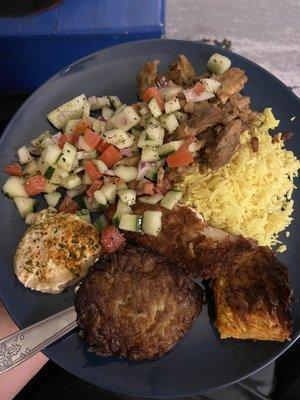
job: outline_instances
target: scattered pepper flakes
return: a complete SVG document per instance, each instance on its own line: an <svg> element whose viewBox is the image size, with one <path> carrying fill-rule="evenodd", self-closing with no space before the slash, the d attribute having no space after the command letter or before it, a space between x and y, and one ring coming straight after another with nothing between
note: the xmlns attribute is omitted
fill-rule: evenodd
<svg viewBox="0 0 300 400"><path fill-rule="evenodd" d="M280 245L277 250L278 253L282 253L286 251L287 247L286 245Z"/></svg>
<svg viewBox="0 0 300 400"><path fill-rule="evenodd" d="M253 136L250 141L252 148L253 152L257 152L259 148L259 141L257 137Z"/></svg>

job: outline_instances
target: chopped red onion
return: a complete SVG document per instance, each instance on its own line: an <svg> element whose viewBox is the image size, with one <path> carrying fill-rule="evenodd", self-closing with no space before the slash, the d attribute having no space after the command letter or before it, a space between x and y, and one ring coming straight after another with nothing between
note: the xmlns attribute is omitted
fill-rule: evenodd
<svg viewBox="0 0 300 400"><path fill-rule="evenodd" d="M125 149L121 149L119 150L122 155L124 156L131 157L133 154L132 150L129 148L123 148Z"/></svg>

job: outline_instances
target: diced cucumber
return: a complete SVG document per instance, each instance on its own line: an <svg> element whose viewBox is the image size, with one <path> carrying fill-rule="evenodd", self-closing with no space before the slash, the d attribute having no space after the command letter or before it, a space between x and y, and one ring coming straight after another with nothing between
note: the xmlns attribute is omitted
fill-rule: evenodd
<svg viewBox="0 0 300 400"><path fill-rule="evenodd" d="M58 185L53 184L47 180L43 191L46 193L51 193L55 191L57 189Z"/></svg>
<svg viewBox="0 0 300 400"><path fill-rule="evenodd" d="M158 140L153 140L147 139L147 134L146 130L145 130L141 132L141 133L138 140L137 146L141 148L148 146L158 146L162 145L164 136L164 133L160 136Z"/></svg>
<svg viewBox="0 0 300 400"><path fill-rule="evenodd" d="M67 195L72 198L79 196L86 192L87 188L87 186L83 184L80 185L72 189L67 190Z"/></svg>
<svg viewBox="0 0 300 400"><path fill-rule="evenodd" d="M189 118L188 115L188 114L178 111L176 111L175 114L176 118L179 123L181 123L185 121Z"/></svg>
<svg viewBox="0 0 300 400"><path fill-rule="evenodd" d="M117 186L114 184L110 182L106 182L100 189L105 196L108 203L112 204L116 201L115 200L117 193Z"/></svg>
<svg viewBox="0 0 300 400"><path fill-rule="evenodd" d="M47 138L52 138L52 136L50 132L51 131L44 131L40 136L35 139L31 141L31 144L36 147L40 147L42 141Z"/></svg>
<svg viewBox="0 0 300 400"><path fill-rule="evenodd" d="M175 115L176 114L170 113L166 118L164 122L165 124L165 126L168 132L171 133L179 126L179 124Z"/></svg>
<svg viewBox="0 0 300 400"><path fill-rule="evenodd" d="M165 133L163 128L161 126L157 126L149 125L148 126L146 129L147 139L145 140L154 140L162 144L163 143L164 133Z"/></svg>
<svg viewBox="0 0 300 400"><path fill-rule="evenodd" d="M22 147L18 149L18 156L20 164L23 165L30 163L32 161L32 157L30 153L29 152L28 148L26 146L22 146Z"/></svg>
<svg viewBox="0 0 300 400"><path fill-rule="evenodd" d="M79 167L75 168L73 172L75 173L73 174L78 174L83 171L85 170L84 166L80 165Z"/></svg>
<svg viewBox="0 0 300 400"><path fill-rule="evenodd" d="M73 168L74 161L76 160L77 156L77 149L71 144L67 142L64 145L62 154L57 162L57 164L58 168L62 169L65 171L70 172Z"/></svg>
<svg viewBox="0 0 300 400"><path fill-rule="evenodd" d="M48 120L58 129L64 128L67 122L71 119L81 118L83 114L84 107L86 103L86 96L83 94L63 104L55 109L47 115Z"/></svg>
<svg viewBox="0 0 300 400"><path fill-rule="evenodd" d="M91 212L96 212L103 211L105 210L107 206L98 203L93 199L85 197L79 197L74 199L80 207L82 202L80 199L82 199L85 206L81 208L86 208Z"/></svg>
<svg viewBox="0 0 300 400"><path fill-rule="evenodd" d="M157 179L158 168L156 167L149 167L146 172L145 175L145 177L153 181L156 181Z"/></svg>
<svg viewBox="0 0 300 400"><path fill-rule="evenodd" d="M90 115L90 110L91 112L90 105L86 100L86 102L83 109L83 115L82 113L83 118L88 118Z"/></svg>
<svg viewBox="0 0 300 400"><path fill-rule="evenodd" d="M151 112L154 117L157 118L161 115L162 115L162 112L155 98L153 98L149 101L148 105Z"/></svg>
<svg viewBox="0 0 300 400"><path fill-rule="evenodd" d="M92 149L91 151L81 150L83 151L78 151L77 156L78 160L87 159L95 159L97 158L97 154L96 150Z"/></svg>
<svg viewBox="0 0 300 400"><path fill-rule="evenodd" d="M110 106L110 101L108 96L104 96L100 97L93 96L88 99L88 101L89 103L92 111L101 109L105 106Z"/></svg>
<svg viewBox="0 0 300 400"><path fill-rule="evenodd" d="M95 160L94 161L94 162L96 165L98 169L101 174L105 174L108 169L107 165L102 161L98 159L97 159Z"/></svg>
<svg viewBox="0 0 300 400"><path fill-rule="evenodd" d="M115 110L114 115L117 115L118 114L126 108L128 106L125 104L123 104Z"/></svg>
<svg viewBox="0 0 300 400"><path fill-rule="evenodd" d="M110 119L113 116L114 112L112 109L106 106L105 105L102 109L102 117L106 120Z"/></svg>
<svg viewBox="0 0 300 400"><path fill-rule="evenodd" d="M114 169L115 174L124 181L126 182L130 182L136 179L137 175L137 168L132 166L129 166L117 165Z"/></svg>
<svg viewBox="0 0 300 400"><path fill-rule="evenodd" d="M137 215L129 214L123 214L120 219L119 228L120 229L133 232L137 232L142 233L142 217Z"/></svg>
<svg viewBox="0 0 300 400"><path fill-rule="evenodd" d="M62 186L67 189L73 189L76 187L80 186L82 183L81 178L77 175L69 175L69 176L65 178L61 178L61 186Z"/></svg>
<svg viewBox="0 0 300 400"><path fill-rule="evenodd" d="M107 204L107 199L105 193L100 189L101 190L96 190L94 193L94 198L97 203L97 204L104 205L106 206Z"/></svg>
<svg viewBox="0 0 300 400"><path fill-rule="evenodd" d="M168 143L164 144L157 149L158 153L161 158L166 157L179 149L182 145L183 141L181 140L177 141L172 141Z"/></svg>
<svg viewBox="0 0 300 400"><path fill-rule="evenodd" d="M90 185L92 184L92 180L89 175L85 172L82 178L82 183L86 185Z"/></svg>
<svg viewBox="0 0 300 400"><path fill-rule="evenodd" d="M15 197L14 200L16 206L22 218L25 218L29 213L33 213L34 212L35 200L30 198L24 197Z"/></svg>
<svg viewBox="0 0 300 400"><path fill-rule="evenodd" d="M174 113L176 111L180 110L181 107L178 98L174 97L176 98L171 99L166 102L165 103L165 113L167 114Z"/></svg>
<svg viewBox="0 0 300 400"><path fill-rule="evenodd" d="M132 127L131 134L137 139L138 139L140 135L141 131L141 129L136 127L134 127L133 129Z"/></svg>
<svg viewBox="0 0 300 400"><path fill-rule="evenodd" d="M101 133L105 131L105 122L103 121L95 120L93 123L92 127L93 131L98 132L96 133Z"/></svg>
<svg viewBox="0 0 300 400"><path fill-rule="evenodd" d="M221 87L222 83L212 78L202 78L201 81L201 83L203 83L205 87L206 92L210 93L214 93Z"/></svg>
<svg viewBox="0 0 300 400"><path fill-rule="evenodd" d="M159 90L162 96L164 101L167 101L172 99L182 93L183 89L181 86L177 86L169 86L160 88Z"/></svg>
<svg viewBox="0 0 300 400"><path fill-rule="evenodd" d="M91 223L91 219L89 210L87 209L82 209L76 212L76 216L82 220L86 221L90 223Z"/></svg>
<svg viewBox="0 0 300 400"><path fill-rule="evenodd" d="M101 134L102 137L106 142L111 144L115 146L120 149L123 149L129 147L133 144L135 139L133 135L128 133L123 130L119 128L115 128L117 129L112 129L105 132Z"/></svg>
<svg viewBox="0 0 300 400"><path fill-rule="evenodd" d="M111 102L112 107L116 110L120 107L122 106L122 102L120 101L119 97L115 96L109 96L110 104Z"/></svg>
<svg viewBox="0 0 300 400"><path fill-rule="evenodd" d="M138 199L140 202L153 205L158 203L163 197L163 195L159 194L154 194L156 195L146 196L142 196Z"/></svg>
<svg viewBox="0 0 300 400"><path fill-rule="evenodd" d="M140 120L140 116L137 113L132 106L126 106L123 111L122 111L110 118L110 121L115 128L118 128L124 130L122 131L127 131L129 130L136 125L137 125Z"/></svg>
<svg viewBox="0 0 300 400"><path fill-rule="evenodd" d="M182 198L183 193L180 191L170 190L172 191L167 192L164 196L160 203L161 206L170 210L172 210L174 207Z"/></svg>
<svg viewBox="0 0 300 400"><path fill-rule="evenodd" d="M53 193L45 194L44 197L45 199L48 205L48 206L55 207L58 203L61 197L61 193L57 192L51 192Z"/></svg>
<svg viewBox="0 0 300 400"><path fill-rule="evenodd" d="M163 212L159 211L146 210L143 214L143 220L142 229L144 233L154 236L158 236L161 230L162 226L162 213Z"/></svg>
<svg viewBox="0 0 300 400"><path fill-rule="evenodd" d="M54 174L56 170L54 167L50 166L49 166L45 172L44 175L46 179L51 180L51 179Z"/></svg>
<svg viewBox="0 0 300 400"><path fill-rule="evenodd" d="M132 214L132 210L130 206L128 204L124 203L120 200L119 199L116 211L113 217L113 221L114 225L118 227L119 225L120 219L123 214Z"/></svg>
<svg viewBox="0 0 300 400"><path fill-rule="evenodd" d="M85 138L81 135L78 140L77 144L77 148L85 151L89 152L93 150L92 147L89 146L84 139Z"/></svg>
<svg viewBox="0 0 300 400"><path fill-rule="evenodd" d="M57 144L53 144L51 145L50 145L44 150L42 155L45 162L51 166L53 166L57 161L62 152L62 150Z"/></svg>
<svg viewBox="0 0 300 400"><path fill-rule="evenodd" d="M37 147L32 145L28 145L27 147L30 154L34 156L41 156L43 149L41 147Z"/></svg>
<svg viewBox="0 0 300 400"><path fill-rule="evenodd" d="M134 190L130 189L123 189L118 191L118 195L121 201L126 204L130 206L134 205L136 201L136 193Z"/></svg>
<svg viewBox="0 0 300 400"><path fill-rule="evenodd" d="M66 124L64 128L64 133L68 135L73 133L76 126L80 120L81 119L77 119L73 120L69 120Z"/></svg>
<svg viewBox="0 0 300 400"><path fill-rule="evenodd" d="M52 137L50 138L46 138L40 143L40 147L44 149L45 149L49 146L57 143L55 141Z"/></svg>
<svg viewBox="0 0 300 400"><path fill-rule="evenodd" d="M227 57L217 53L214 53L209 59L207 63L207 67L210 72L214 74L218 75L222 74L230 68L231 64L231 60Z"/></svg>
<svg viewBox="0 0 300 400"><path fill-rule="evenodd" d="M37 162L34 160L33 160L25 166L22 172L22 175L35 175L38 171Z"/></svg>
<svg viewBox="0 0 300 400"><path fill-rule="evenodd" d="M103 229L107 226L108 226L108 223L104 214L103 213L100 217L95 220L94 224L93 224L96 229L98 232L102 232Z"/></svg>
<svg viewBox="0 0 300 400"><path fill-rule="evenodd" d="M25 223L28 225L32 225L35 221L37 214L33 212L31 212L27 214L25 218Z"/></svg>
<svg viewBox="0 0 300 400"><path fill-rule="evenodd" d="M8 179L3 186L3 193L7 196L11 198L18 197L28 197L28 196L23 186L23 181L20 177L12 176L8 178Z"/></svg>
<svg viewBox="0 0 300 400"><path fill-rule="evenodd" d="M149 146L142 148L142 151L141 160L145 162L154 162L158 160L159 160L159 155L157 151L156 147L152 146Z"/></svg>
<svg viewBox="0 0 300 400"><path fill-rule="evenodd" d="M38 160L37 165L38 171L39 171L44 175L47 170L49 166L44 160L42 155Z"/></svg>

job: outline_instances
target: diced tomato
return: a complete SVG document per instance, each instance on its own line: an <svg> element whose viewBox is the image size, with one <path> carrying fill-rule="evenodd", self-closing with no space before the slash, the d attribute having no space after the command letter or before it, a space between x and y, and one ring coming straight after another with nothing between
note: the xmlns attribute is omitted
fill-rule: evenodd
<svg viewBox="0 0 300 400"><path fill-rule="evenodd" d="M204 84L200 82L197 82L194 87L194 89L193 87L194 91L197 95L201 95L204 92L205 88Z"/></svg>
<svg viewBox="0 0 300 400"><path fill-rule="evenodd" d="M103 153L100 157L100 160L104 162L107 166L109 168L111 167L119 161L121 160L122 156L122 155L114 146L110 145Z"/></svg>
<svg viewBox="0 0 300 400"><path fill-rule="evenodd" d="M143 94L142 97L143 100L147 102L151 100L153 97L157 101L158 105L162 112L164 109L164 102L162 96L157 87L151 87L147 89L146 89Z"/></svg>
<svg viewBox="0 0 300 400"><path fill-rule="evenodd" d="M85 163L85 166L84 166L87 173L92 180L99 179L102 175L97 167L92 160L90 160Z"/></svg>
<svg viewBox="0 0 300 400"><path fill-rule="evenodd" d="M156 192L154 192L154 187L155 187L154 183L150 182L144 182L142 188L142 192L143 194L152 195Z"/></svg>
<svg viewBox="0 0 300 400"><path fill-rule="evenodd" d="M103 247L104 252L107 253L112 253L116 251L118 249L125 244L126 241L124 237L116 227L112 225L109 225L103 229L101 237L101 243Z"/></svg>
<svg viewBox="0 0 300 400"><path fill-rule="evenodd" d="M43 192L45 188L46 182L46 180L44 176L42 175L35 175L28 178L27 179L24 185L24 188L26 192L29 196L33 196Z"/></svg>
<svg viewBox="0 0 300 400"><path fill-rule="evenodd" d="M99 134L90 129L86 129L84 135L84 139L85 141L90 147L94 148L98 147L97 146L101 140L101 138Z"/></svg>
<svg viewBox="0 0 300 400"><path fill-rule="evenodd" d="M74 213L78 211L79 210L79 206L71 197L67 196L66 195L59 206L58 211L59 212Z"/></svg>
<svg viewBox="0 0 300 400"><path fill-rule="evenodd" d="M180 167L182 166L186 166L193 162L194 159L192 154L190 151L184 150L179 149L179 150L172 154L167 157L167 163L170 168Z"/></svg>
<svg viewBox="0 0 300 400"><path fill-rule="evenodd" d="M86 192L87 196L92 198L95 191L100 189L103 184L103 181L101 180L97 179L95 180L94 180L92 184Z"/></svg>
<svg viewBox="0 0 300 400"><path fill-rule="evenodd" d="M69 136L68 141L68 142L74 145L77 143L80 135L79 133L74 132Z"/></svg>
<svg viewBox="0 0 300 400"><path fill-rule="evenodd" d="M60 148L63 148L65 143L68 142L74 145L76 144L78 140L80 135L77 133L73 133L69 135L63 133L59 139L58 144Z"/></svg>
<svg viewBox="0 0 300 400"><path fill-rule="evenodd" d="M8 174L8 175L15 176L21 176L22 172L22 169L19 163L13 163L15 164L11 164L7 165L4 169L4 172Z"/></svg>
<svg viewBox="0 0 300 400"><path fill-rule="evenodd" d="M187 138L179 149L178 151L180 152L181 151L188 151L190 145L196 140L195 136L191 136Z"/></svg>
<svg viewBox="0 0 300 400"><path fill-rule="evenodd" d="M110 144L106 142L101 138L100 142L99 143L96 148L97 151L101 153L103 153L110 145Z"/></svg>
<svg viewBox="0 0 300 400"><path fill-rule="evenodd" d="M80 134L84 134L85 132L85 130L90 126L84 121L82 120L80 121L76 124L73 132L76 133Z"/></svg>
<svg viewBox="0 0 300 400"><path fill-rule="evenodd" d="M68 140L68 136L66 134L62 134L59 139L58 142L59 147L62 149L64 146L64 145Z"/></svg>

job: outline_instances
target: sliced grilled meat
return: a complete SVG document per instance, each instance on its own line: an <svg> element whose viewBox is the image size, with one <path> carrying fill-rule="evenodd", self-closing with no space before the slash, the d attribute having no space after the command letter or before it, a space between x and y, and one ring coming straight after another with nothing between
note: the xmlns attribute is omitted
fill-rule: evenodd
<svg viewBox="0 0 300 400"><path fill-rule="evenodd" d="M202 303L202 291L199 286L189 279L171 264L159 255L148 250L131 246L104 258L92 268L76 293L75 306L77 313L77 320L81 334L86 340L91 350L104 357L113 355L134 360L152 359L162 356L176 345L188 331L201 311Z"/></svg>
<svg viewBox="0 0 300 400"><path fill-rule="evenodd" d="M137 78L137 83L139 98L142 99L142 96L145 90L150 87L154 85L158 76L157 70L160 62L159 60L157 60L150 62L146 62L140 72L138 73Z"/></svg>
<svg viewBox="0 0 300 400"><path fill-rule="evenodd" d="M238 68L230 68L225 72L221 75L214 76L214 80L215 79L222 83L222 86L217 90L216 94L223 104L226 103L229 98L234 94L239 92L243 89L245 84L247 81L247 77L244 71Z"/></svg>
<svg viewBox="0 0 300 400"><path fill-rule="evenodd" d="M215 144L210 150L208 157L208 160L212 169L216 170L223 166L227 164L235 153L240 143L240 138L242 123L240 119L236 119L231 122L222 129L218 134L215 140Z"/></svg>
<svg viewBox="0 0 300 400"><path fill-rule="evenodd" d="M196 73L192 65L188 59L183 55L179 55L179 56L178 60L171 63L169 67L169 71L167 75L167 78L177 84L181 86L185 87L193 82L193 78L197 77L196 76Z"/></svg>

